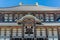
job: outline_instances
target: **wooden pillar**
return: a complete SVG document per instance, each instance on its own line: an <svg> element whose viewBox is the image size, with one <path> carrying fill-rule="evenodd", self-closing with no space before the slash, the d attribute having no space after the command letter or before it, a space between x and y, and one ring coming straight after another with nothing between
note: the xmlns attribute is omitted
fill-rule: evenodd
<svg viewBox="0 0 60 40"><path fill-rule="evenodd" d="M48 40L48 32L46 27L46 39Z"/></svg>
<svg viewBox="0 0 60 40"><path fill-rule="evenodd" d="M54 13L54 20L56 23L56 17L57 19L56 13Z"/></svg>
<svg viewBox="0 0 60 40"><path fill-rule="evenodd" d="M58 40L60 40L60 27L58 27Z"/></svg>
<svg viewBox="0 0 60 40"><path fill-rule="evenodd" d="M43 14L44 20L43 18L44 21L42 22L45 22L45 13Z"/></svg>
<svg viewBox="0 0 60 40"><path fill-rule="evenodd" d="M4 22L4 14L2 12L2 22Z"/></svg>
<svg viewBox="0 0 60 40"><path fill-rule="evenodd" d="M34 40L36 40L36 29L35 18L34 21Z"/></svg>
<svg viewBox="0 0 60 40"><path fill-rule="evenodd" d="M12 14L12 19L14 23L14 14Z"/></svg>
<svg viewBox="0 0 60 40"><path fill-rule="evenodd" d="M11 31L9 32L11 32L10 36L10 40L12 40L12 32L13 34L12 29L11 27Z"/></svg>
<svg viewBox="0 0 60 40"><path fill-rule="evenodd" d="M59 31L58 27L57 27L58 39L59 40Z"/></svg>
<svg viewBox="0 0 60 40"><path fill-rule="evenodd" d="M24 39L24 24L23 22L22 33L22 40Z"/></svg>
<svg viewBox="0 0 60 40"><path fill-rule="evenodd" d="M5 40L6 38L6 27L4 31L5 31L5 35L4 33L5 36Z"/></svg>
<svg viewBox="0 0 60 40"><path fill-rule="evenodd" d="M40 28L40 36L42 36L42 28Z"/></svg>
<svg viewBox="0 0 60 40"><path fill-rule="evenodd" d="M0 36L1 34L1 27L0 29Z"/></svg>
<svg viewBox="0 0 60 40"><path fill-rule="evenodd" d="M52 36L54 40L54 35L53 30L54 32L53 28L52 26Z"/></svg>
<svg viewBox="0 0 60 40"><path fill-rule="evenodd" d="M16 28L16 36L18 36L18 28Z"/></svg>

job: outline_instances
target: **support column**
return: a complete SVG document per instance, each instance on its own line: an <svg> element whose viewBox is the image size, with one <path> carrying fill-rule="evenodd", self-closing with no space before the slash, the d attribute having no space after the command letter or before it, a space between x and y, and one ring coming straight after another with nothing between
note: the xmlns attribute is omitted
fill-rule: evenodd
<svg viewBox="0 0 60 40"><path fill-rule="evenodd" d="M36 37L36 30L35 19L34 20L34 40Z"/></svg>
<svg viewBox="0 0 60 40"><path fill-rule="evenodd" d="M59 31L58 27L57 27L58 39L59 40Z"/></svg>
<svg viewBox="0 0 60 40"><path fill-rule="evenodd" d="M46 40L48 40L48 32L46 27Z"/></svg>
<svg viewBox="0 0 60 40"><path fill-rule="evenodd" d="M23 22L22 33L22 40L24 39L24 24Z"/></svg>
<svg viewBox="0 0 60 40"><path fill-rule="evenodd" d="M56 21L57 16L55 12L54 14L54 20L56 23Z"/></svg>
<svg viewBox="0 0 60 40"><path fill-rule="evenodd" d="M44 21L42 22L45 22L45 14L43 14L44 20L43 18Z"/></svg>
<svg viewBox="0 0 60 40"><path fill-rule="evenodd" d="M12 40L12 27L11 29L10 33L11 32L10 36L10 40Z"/></svg>
<svg viewBox="0 0 60 40"><path fill-rule="evenodd" d="M36 38L36 28L34 28L34 38Z"/></svg>
<svg viewBox="0 0 60 40"><path fill-rule="evenodd" d="M58 40L60 40L60 28L58 26Z"/></svg>
<svg viewBox="0 0 60 40"><path fill-rule="evenodd" d="M24 38L21 39L24 40Z"/></svg>
<svg viewBox="0 0 60 40"><path fill-rule="evenodd" d="M0 35L1 35L1 27L0 29ZM0 36L0 37L1 37L1 36Z"/></svg>
<svg viewBox="0 0 60 40"><path fill-rule="evenodd" d="M34 40L37 40L35 37Z"/></svg>

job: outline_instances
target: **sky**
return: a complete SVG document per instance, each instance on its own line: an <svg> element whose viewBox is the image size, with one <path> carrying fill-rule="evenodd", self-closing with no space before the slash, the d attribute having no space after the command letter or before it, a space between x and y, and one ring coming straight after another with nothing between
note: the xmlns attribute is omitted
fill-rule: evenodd
<svg viewBox="0 0 60 40"><path fill-rule="evenodd" d="M7 7L18 6L21 1L24 5L30 4L34 5L37 1L38 2L40 6L41 5L52 7L60 7L60 0L0 0L0 7Z"/></svg>

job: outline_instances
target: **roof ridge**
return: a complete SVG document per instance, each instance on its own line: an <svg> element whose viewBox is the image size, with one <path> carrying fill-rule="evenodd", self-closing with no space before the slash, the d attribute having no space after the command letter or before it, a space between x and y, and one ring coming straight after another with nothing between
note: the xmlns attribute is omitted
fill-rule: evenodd
<svg viewBox="0 0 60 40"><path fill-rule="evenodd" d="M16 5L16 6L4 7L0 7L0 9L11 8L22 6L36 6L36 5ZM52 7L40 5L37 6L39 6L50 8L59 8L60 9L59 7Z"/></svg>

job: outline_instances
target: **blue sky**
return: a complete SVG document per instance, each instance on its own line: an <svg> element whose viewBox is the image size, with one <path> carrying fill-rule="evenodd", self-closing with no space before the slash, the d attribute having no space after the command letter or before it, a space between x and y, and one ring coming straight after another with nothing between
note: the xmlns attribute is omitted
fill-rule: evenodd
<svg viewBox="0 0 60 40"><path fill-rule="evenodd" d="M36 1L37 3L38 1L39 5L49 6L54 7L60 7L60 0L0 0L0 7L8 7L15 6L19 5L19 2L22 2L24 4L30 4L34 5Z"/></svg>

